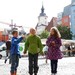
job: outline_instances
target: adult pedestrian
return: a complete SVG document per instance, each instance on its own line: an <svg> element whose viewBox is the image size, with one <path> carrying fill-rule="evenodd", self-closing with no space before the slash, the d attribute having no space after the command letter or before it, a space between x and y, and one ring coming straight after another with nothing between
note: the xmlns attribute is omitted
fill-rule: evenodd
<svg viewBox="0 0 75 75"><path fill-rule="evenodd" d="M37 75L39 67L38 66L38 55L39 53L43 54L42 48L43 48L40 38L36 35L36 33L35 29L31 28L30 30L30 34L27 39L25 43L25 47L24 54L28 53L27 52L28 49L29 64L29 74L32 75L33 75L34 72L34 75Z"/></svg>

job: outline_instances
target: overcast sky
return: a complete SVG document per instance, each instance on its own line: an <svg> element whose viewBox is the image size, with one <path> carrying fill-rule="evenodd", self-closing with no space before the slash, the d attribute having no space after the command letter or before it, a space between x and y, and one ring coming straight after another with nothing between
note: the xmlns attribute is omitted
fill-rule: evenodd
<svg viewBox="0 0 75 75"><path fill-rule="evenodd" d="M10 22L12 18L15 24L16 23L18 25L23 25L25 29L25 25L27 27L35 27L38 21L38 17L41 11L42 3L42 1L43 1L43 4L45 9L45 13L46 13L48 17L48 21L50 21L52 17L56 17L57 15L57 13L62 12L64 7L70 4L71 2L71 0L5 0L0 0L0 21L11 23ZM4 27L1 23L0 26L0 28L4 28L5 26L4 24Z"/></svg>

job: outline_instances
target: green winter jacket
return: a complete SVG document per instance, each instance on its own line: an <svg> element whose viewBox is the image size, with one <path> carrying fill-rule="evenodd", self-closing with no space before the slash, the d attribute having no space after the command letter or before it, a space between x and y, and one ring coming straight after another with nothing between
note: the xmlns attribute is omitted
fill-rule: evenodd
<svg viewBox="0 0 75 75"><path fill-rule="evenodd" d="M27 49L29 53L34 54L38 53L42 53L42 49L43 47L41 41L39 37L35 35L29 35L27 39L26 40L25 45L25 49L23 50L27 51Z"/></svg>

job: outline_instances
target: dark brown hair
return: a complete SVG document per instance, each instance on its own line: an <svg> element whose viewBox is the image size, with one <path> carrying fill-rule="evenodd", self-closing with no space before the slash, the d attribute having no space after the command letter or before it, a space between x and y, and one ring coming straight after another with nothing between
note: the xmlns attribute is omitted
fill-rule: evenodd
<svg viewBox="0 0 75 75"><path fill-rule="evenodd" d="M54 35L51 35L50 33L50 37L53 36L57 38L60 38L57 31L55 29L51 29L54 31Z"/></svg>
<svg viewBox="0 0 75 75"><path fill-rule="evenodd" d="M19 31L13 31L12 34L13 35Z"/></svg>

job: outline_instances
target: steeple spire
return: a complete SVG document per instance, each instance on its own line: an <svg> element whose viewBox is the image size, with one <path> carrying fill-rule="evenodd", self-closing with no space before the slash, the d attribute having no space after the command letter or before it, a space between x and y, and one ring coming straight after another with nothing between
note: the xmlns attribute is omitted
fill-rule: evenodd
<svg viewBox="0 0 75 75"><path fill-rule="evenodd" d="M42 6L40 16L46 16L46 13L44 13L45 8L44 10L43 2L42 1Z"/></svg>
<svg viewBox="0 0 75 75"><path fill-rule="evenodd" d="M42 3L41 13L44 13L44 9L43 2Z"/></svg>

